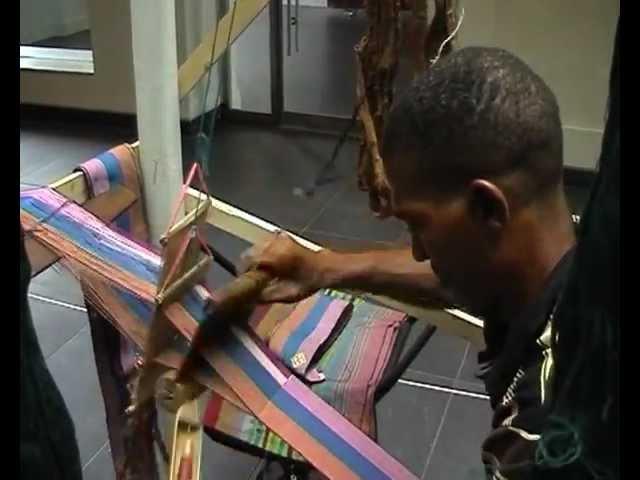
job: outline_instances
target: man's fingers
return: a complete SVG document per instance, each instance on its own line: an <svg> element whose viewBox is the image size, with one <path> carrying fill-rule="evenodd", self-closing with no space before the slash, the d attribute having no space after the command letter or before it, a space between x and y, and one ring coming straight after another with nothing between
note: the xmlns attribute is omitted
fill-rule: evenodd
<svg viewBox="0 0 640 480"><path fill-rule="evenodd" d="M265 263L269 263L271 260L268 255L275 247L277 243L288 237L287 233L279 230L278 229L270 239L260 244L254 245L241 254L239 270L243 273L251 269L255 269L267 266Z"/></svg>

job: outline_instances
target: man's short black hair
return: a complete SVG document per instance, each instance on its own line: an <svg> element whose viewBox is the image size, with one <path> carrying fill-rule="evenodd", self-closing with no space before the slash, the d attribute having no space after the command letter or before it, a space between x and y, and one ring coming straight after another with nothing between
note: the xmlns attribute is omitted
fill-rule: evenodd
<svg viewBox="0 0 640 480"><path fill-rule="evenodd" d="M543 80L529 66L509 52L496 48L466 47L441 59L418 78L399 100L390 113L383 140L383 157L388 168L401 168L416 188L424 188L426 182L431 189L435 188L447 192L460 187L473 178L493 179L514 172L523 173L527 195L535 196L558 186L562 178L562 132L558 106L555 96Z"/></svg>

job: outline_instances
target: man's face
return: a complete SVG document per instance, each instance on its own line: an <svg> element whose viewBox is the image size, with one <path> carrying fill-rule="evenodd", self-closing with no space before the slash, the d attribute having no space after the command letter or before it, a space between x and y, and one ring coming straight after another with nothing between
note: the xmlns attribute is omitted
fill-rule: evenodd
<svg viewBox="0 0 640 480"><path fill-rule="evenodd" d="M391 188L391 213L406 224L411 237L413 255L416 261L430 260L432 268L444 287L451 291L459 302L481 314L492 305L496 293L494 269L495 259L494 240L488 237L487 230L470 210L469 199L465 192L448 196L431 195L427 187L418 194L407 193L402 187L402 179L389 174L389 181Z"/></svg>

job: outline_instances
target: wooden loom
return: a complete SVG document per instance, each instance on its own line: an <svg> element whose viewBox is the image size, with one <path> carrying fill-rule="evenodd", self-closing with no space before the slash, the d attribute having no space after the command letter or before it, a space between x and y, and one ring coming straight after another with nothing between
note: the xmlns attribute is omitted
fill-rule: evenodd
<svg viewBox="0 0 640 480"><path fill-rule="evenodd" d="M276 226L193 188L188 188L185 192L184 202L187 212L184 218L171 228L165 240L163 257L165 261L176 256L171 240L183 237L189 229L207 223L251 243L260 242L269 238L278 230ZM169 451L169 478L178 478L178 471L186 456L190 467L198 479L203 431L196 398L205 390L196 389L194 394L177 402L166 402L159 396L160 405L170 414ZM74 202L82 205L104 221L109 222L129 207L135 198L125 187L118 187L97 197L90 198L84 174L78 171L53 183L50 187ZM441 310L399 302L385 297L369 296L374 301L428 322L451 334L463 337L479 347L482 343L482 322L458 310ZM162 337L162 305L169 302L175 287L182 289L200 276L210 264L210 258L192 255L173 278L164 277L167 281L160 286L156 300L158 308L154 322L156 332ZM33 267L34 276L51 266L59 258L30 237L26 243L26 249ZM155 369L152 362L145 361L142 373L149 370L151 380L147 380L146 398L151 398L157 380L167 372ZM316 251L323 248L291 233L293 238L306 248ZM175 386L173 372L170 373L166 380ZM153 352L145 351L145 358L153 357ZM139 425L144 424L144 418L135 421ZM131 149L138 155L137 144ZM159 344L149 339L152 344Z"/></svg>
<svg viewBox="0 0 640 480"><path fill-rule="evenodd" d="M437 309L398 301L387 297L374 295L365 295L365 297L387 307L403 312L419 320L429 322L445 333L460 337L472 343L475 347L482 348L484 344L482 321L460 310L454 309ZM260 243L269 240L274 234L282 229L273 224L218 199L208 195L209 208L206 217L206 223L252 244ZM100 197L92 201L82 172L75 172L52 183L50 187L71 200L83 205L89 201L94 206ZM29 242L27 247L31 260L38 263L33 265L33 270L38 273L47 268L58 259L39 252L36 257L31 257L36 242ZM99 202L109 204L112 211L118 205L124 210L131 202L123 188L108 194L110 201ZM190 187L186 192L185 205L188 216L202 201L202 193ZM289 231L289 235L304 247L317 252L324 248ZM110 218L101 211L95 213L104 219ZM131 146L137 152L138 144Z"/></svg>
<svg viewBox="0 0 640 480"><path fill-rule="evenodd" d="M235 40L262 10L268 4L268 0L243 0L234 16L229 11L208 34L179 70L178 84L181 99L188 94L216 60L220 58L230 43L224 39ZM361 63L359 85L362 104L360 119L364 126L364 144L361 153L361 181L372 188L370 193L379 193L378 182L384 177L376 149L371 148L376 142L381 126L379 119L383 117L391 99L390 95L378 103L371 97L372 85L389 77L384 71L389 65L370 65L363 59L375 57L378 52L366 51L366 46L370 47L376 43L369 40L361 44L363 51L358 51L358 59ZM252 244L268 240L279 228L270 223L210 196L203 202L203 192L189 188L184 199L186 214L178 229L182 232L194 223L204 221ZM166 409L175 413L171 433L169 478L178 478L179 462L185 451L190 455L195 478L199 478L199 469L202 439L202 429L197 401L190 401L182 405L171 405ZM448 333L466 339L479 348L483 343L482 322L464 312L453 309L437 309L400 302L382 296L367 296L371 300L429 323ZM50 187L71 200L82 205L108 223L129 207L134 199L125 188L117 188L91 200L83 173L77 172L52 183ZM35 241L28 241L26 246L35 276L59 259ZM289 234L303 246L318 252L322 247L294 234ZM192 266L197 271L194 277L210 264L206 258ZM377 68L383 70L382 76L373 81L365 72L369 73ZM139 157L138 143L130 146ZM157 303L161 305L165 300L162 293ZM172 286L168 285L164 292L170 295ZM171 245L164 249L171 254Z"/></svg>

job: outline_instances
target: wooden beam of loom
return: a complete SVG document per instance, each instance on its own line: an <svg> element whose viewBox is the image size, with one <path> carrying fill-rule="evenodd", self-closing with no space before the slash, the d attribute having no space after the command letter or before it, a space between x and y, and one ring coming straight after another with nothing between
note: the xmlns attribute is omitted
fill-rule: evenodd
<svg viewBox="0 0 640 480"><path fill-rule="evenodd" d="M406 313L418 319L431 323L446 333L463 338L471 342L476 348L483 348L484 342L482 321L460 310L454 309L442 309L413 305L381 296L367 295L367 297L383 305ZM252 244L262 242L270 238L275 232L282 230L275 225L213 197L209 196L211 205L206 222ZM84 178L81 173L74 173L52 184L53 188L77 202L83 204L87 199L88 194ZM185 205L188 210L194 209L198 202L202 202L203 193L190 188L185 199ZM322 250L322 247L299 236L289 233L301 245L314 251Z"/></svg>
<svg viewBox="0 0 640 480"><path fill-rule="evenodd" d="M201 236L194 234L194 229L200 229L206 222L208 211L211 204L203 199L181 219L170 228L165 236L161 237L160 242L163 247L163 264L158 285L158 291L156 295L156 301L157 305L168 304L174 299L182 295L185 290L191 287L204 277L213 260L211 255L203 253Z"/></svg>
<svg viewBox="0 0 640 480"><path fill-rule="evenodd" d="M179 69L178 76L179 98L183 98L188 95L202 77L208 70L209 66L217 62L227 49L244 31L256 18L268 4L270 0L235 0L237 4L234 10L233 5L223 17L205 36L203 40L193 51ZM212 56L212 50L215 43L215 50Z"/></svg>

